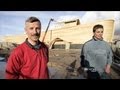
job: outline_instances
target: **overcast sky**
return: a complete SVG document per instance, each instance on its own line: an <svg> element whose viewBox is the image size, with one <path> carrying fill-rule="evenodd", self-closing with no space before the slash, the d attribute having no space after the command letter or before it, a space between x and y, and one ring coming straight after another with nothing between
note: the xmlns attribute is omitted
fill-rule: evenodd
<svg viewBox="0 0 120 90"><path fill-rule="evenodd" d="M95 21L99 20L114 19L115 21L115 26L116 30L120 30L120 11L0 11L0 36L11 35L19 34L23 34L25 33L24 31L24 27L25 21L28 17L32 16L36 16L37 17L41 20L42 26L42 31L46 29L47 26L50 19L52 18L57 21L65 21L75 19L80 19L80 22L83 23L95 22ZM55 22L51 22L50 28L53 28L55 24Z"/></svg>

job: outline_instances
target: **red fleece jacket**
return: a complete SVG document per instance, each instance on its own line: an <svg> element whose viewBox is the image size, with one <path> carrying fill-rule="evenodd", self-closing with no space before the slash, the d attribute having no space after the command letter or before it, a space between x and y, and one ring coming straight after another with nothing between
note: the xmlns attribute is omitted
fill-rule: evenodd
<svg viewBox="0 0 120 90"><path fill-rule="evenodd" d="M48 79L49 77L48 73L48 69L47 65L49 57L48 56L48 48L44 45L46 44L41 43L41 45L40 49L36 50L31 48L31 47L24 42L24 43L20 45L16 48L13 51L8 59L6 67L6 79Z"/></svg>

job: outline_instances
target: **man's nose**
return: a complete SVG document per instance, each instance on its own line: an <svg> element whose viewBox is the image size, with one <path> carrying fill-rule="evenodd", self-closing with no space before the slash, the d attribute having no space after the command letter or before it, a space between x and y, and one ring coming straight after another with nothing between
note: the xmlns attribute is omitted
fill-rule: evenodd
<svg viewBox="0 0 120 90"><path fill-rule="evenodd" d="M33 30L35 34L37 33L37 29L35 29Z"/></svg>

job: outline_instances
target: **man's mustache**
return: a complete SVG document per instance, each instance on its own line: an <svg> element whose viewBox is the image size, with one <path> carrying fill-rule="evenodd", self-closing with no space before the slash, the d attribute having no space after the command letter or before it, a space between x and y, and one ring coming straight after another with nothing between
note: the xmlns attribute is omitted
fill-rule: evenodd
<svg viewBox="0 0 120 90"><path fill-rule="evenodd" d="M40 34L38 33L35 34L31 36L40 36Z"/></svg>

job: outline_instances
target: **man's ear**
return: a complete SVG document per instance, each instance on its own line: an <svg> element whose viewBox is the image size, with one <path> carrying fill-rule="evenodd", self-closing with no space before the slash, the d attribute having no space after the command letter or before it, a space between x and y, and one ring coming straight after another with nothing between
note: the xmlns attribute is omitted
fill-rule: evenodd
<svg viewBox="0 0 120 90"><path fill-rule="evenodd" d="M27 30L25 26L24 30L27 35Z"/></svg>

